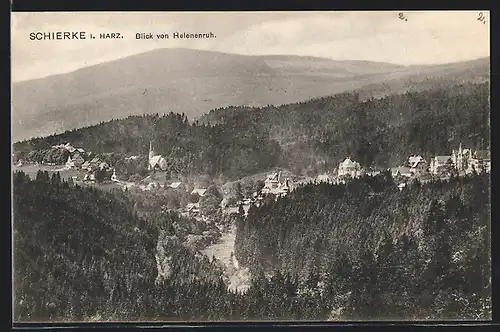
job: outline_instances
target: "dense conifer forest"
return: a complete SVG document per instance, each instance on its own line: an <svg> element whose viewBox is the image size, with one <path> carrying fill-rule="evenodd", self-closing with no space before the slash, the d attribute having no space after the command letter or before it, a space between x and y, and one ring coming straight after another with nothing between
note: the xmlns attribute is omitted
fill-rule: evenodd
<svg viewBox="0 0 500 332"><path fill-rule="evenodd" d="M136 174L144 175L147 171L146 167L149 142L153 141L155 152L164 155L168 162L168 171L182 175L205 174L235 179L274 167L285 167L297 172L308 170L315 173L336 167L347 155L365 166L386 166L402 164L411 154L419 154L427 159L435 155L446 155L460 143L472 149L489 149L489 84L465 84L456 86L388 96L381 99L361 100L357 93L345 93L294 104L258 108L242 107L231 107L214 110L191 124L184 115L171 113L166 109L164 115L133 116L67 132L61 134L14 143L16 158L33 162L47 160L64 162L67 157L49 147L53 145L67 142L98 154L105 154L108 161L115 165L118 175L127 178ZM125 156L142 155L142 158L126 161Z"/></svg>
<svg viewBox="0 0 500 332"><path fill-rule="evenodd" d="M60 179L58 175L40 171L33 181L22 172L14 173L14 319L25 321L82 320L221 320L304 319L308 320L389 318L398 319L489 318L491 289L489 178L486 174L421 185L416 183L399 192L389 174L362 178L345 185L309 184L276 201L268 197L260 208L251 208L248 217L237 214L236 256L243 264L251 267L253 278L247 293L229 291L216 263L174 241L169 242L170 274L159 279L155 261L159 239L181 236L172 225L180 220L173 214L164 214L162 218L136 213L127 193L80 187Z"/></svg>
<svg viewBox="0 0 500 332"><path fill-rule="evenodd" d="M418 154L427 159L435 155L447 155L460 144L475 150L490 148L489 83L436 88L363 101L357 93L346 93L293 104L258 108L230 107L214 110L191 123L183 114L171 113L135 116L14 144L15 159L31 162L63 164L69 153L51 146L67 142L82 148L112 165L120 178L136 182L147 175L149 142L168 161L166 178L149 177L164 183L176 178L185 188L176 190L167 186L153 191L100 189L61 179L60 174L41 171L32 179L23 172L13 173L14 319L18 321L164 320L349 320L372 319L490 319L491 309L490 207L490 174L475 174L422 184L416 180L400 190L389 172L354 179L344 184L310 183L299 187L284 197L265 196L260 206L251 206L246 217L242 207L234 214L225 217L220 206L223 197L221 185L277 167L313 174L332 170L347 156L367 166L391 167L404 163L409 155ZM235 255L240 265L250 270L252 278L247 292L228 290L228 281L219 262L202 254L202 248L219 237L222 228L236 225ZM264 183L238 184L233 204L261 189ZM196 201L207 220L182 216L177 210ZM206 177L204 198L189 194L195 185L189 178Z"/></svg>
<svg viewBox="0 0 500 332"><path fill-rule="evenodd" d="M482 312L491 292L490 229L490 206L489 175L477 175L426 184L415 183L399 192L389 173L374 177L367 176L344 185L317 184L307 185L276 201L269 198L262 207L251 207L248 218L239 221L234 252L240 263L248 266L256 273L278 269L285 273L295 274L306 280L316 280L322 284L328 299L347 310L344 314L369 318L431 317L436 319L484 315L487 311Z"/></svg>

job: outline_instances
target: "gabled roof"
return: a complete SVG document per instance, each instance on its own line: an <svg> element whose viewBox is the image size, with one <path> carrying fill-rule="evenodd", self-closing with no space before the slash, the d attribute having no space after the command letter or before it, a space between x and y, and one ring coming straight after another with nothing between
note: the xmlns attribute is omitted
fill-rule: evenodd
<svg viewBox="0 0 500 332"><path fill-rule="evenodd" d="M394 174L398 172L402 174L406 174L410 173L410 168L408 167L394 167L396 168L391 168L391 172Z"/></svg>
<svg viewBox="0 0 500 332"><path fill-rule="evenodd" d="M267 177L266 181L278 181L278 173L271 173L273 174L269 174Z"/></svg>
<svg viewBox="0 0 500 332"><path fill-rule="evenodd" d="M419 160L415 161L412 163L410 165L411 168L415 168L420 164L426 164L426 161L422 159L423 160Z"/></svg>
<svg viewBox="0 0 500 332"><path fill-rule="evenodd" d="M418 155L419 156L410 156L408 159L408 163L411 165L415 164L419 162L425 162L425 160L422 156Z"/></svg>
<svg viewBox="0 0 500 332"><path fill-rule="evenodd" d="M186 207L189 210L196 208L199 208L199 203L188 203Z"/></svg>
<svg viewBox="0 0 500 332"><path fill-rule="evenodd" d="M316 179L318 180L316 181L323 182L327 182L331 181L331 179L329 175L327 174L321 174L319 175L318 175Z"/></svg>
<svg viewBox="0 0 500 332"><path fill-rule="evenodd" d="M149 161L149 164L152 166L154 166L159 163L159 162L162 157L161 155L155 155L157 156L153 156Z"/></svg>
<svg viewBox="0 0 500 332"><path fill-rule="evenodd" d="M361 165L358 162L352 161L349 157L344 160L344 161L340 163L340 167L358 167Z"/></svg>
<svg viewBox="0 0 500 332"><path fill-rule="evenodd" d="M200 196L204 196L207 190L208 189L195 188L197 189L192 189L194 190L190 193L193 194L198 194Z"/></svg>
<svg viewBox="0 0 500 332"><path fill-rule="evenodd" d="M435 156L434 159L436 161L439 163L444 164L451 160L452 158L452 156Z"/></svg>
<svg viewBox="0 0 500 332"><path fill-rule="evenodd" d="M178 188L181 184L181 182L174 182L169 185L170 187L176 189L174 188Z"/></svg>

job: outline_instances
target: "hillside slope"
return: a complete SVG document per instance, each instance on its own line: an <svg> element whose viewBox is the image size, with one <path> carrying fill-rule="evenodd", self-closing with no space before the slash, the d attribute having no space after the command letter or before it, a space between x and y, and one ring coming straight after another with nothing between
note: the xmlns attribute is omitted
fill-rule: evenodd
<svg viewBox="0 0 500 332"><path fill-rule="evenodd" d="M268 199L259 207L251 206L247 218L238 222L235 245L235 255L241 266L249 267L253 275L263 270L279 270L283 273L298 274L314 282L308 284L312 293L319 290L330 303L329 307L341 311L340 319L485 319L491 315L490 203L490 182L487 174L422 185L417 183L399 192L389 172L378 176L369 176L349 182L345 185L309 184L278 200ZM321 303L321 295L314 299Z"/></svg>
<svg viewBox="0 0 500 332"><path fill-rule="evenodd" d="M51 321L64 319L85 320L97 312L105 313L113 318L113 309L130 317L137 316L140 311L152 306L151 302L137 301L137 289L145 289L154 282L157 273L154 257L157 231L133 214L127 201L96 189L73 186L61 180L58 173L51 176L46 172L39 172L33 181L23 173L14 173L13 194L14 290L13 294L15 321Z"/></svg>
<svg viewBox="0 0 500 332"><path fill-rule="evenodd" d="M67 142L96 153L111 153L114 157L109 162L115 166L117 174L128 177L145 170L146 159L134 166L125 161L125 157L133 155L146 155L152 140L156 152L165 156L168 161L167 170L176 174L206 174L216 177L222 175L234 179L266 171L277 166L287 168L298 174L311 171L312 175L333 169L348 156L366 166L392 167L401 164L411 155L417 153L427 159L435 155L446 155L460 144L473 149L489 149L490 123L489 84L466 84L426 91L414 92L361 101L357 93L348 93L277 107L272 106L260 108L240 107L230 107L211 111L198 123L190 124L185 116L173 113L163 116L151 115L130 117L42 138L14 143L15 158L30 162L40 162L52 160L46 156L53 153L52 145Z"/></svg>
<svg viewBox="0 0 500 332"><path fill-rule="evenodd" d="M363 89L368 85L368 94L388 94L411 86L416 88L425 78L445 76L446 81L478 80L483 81L489 78L489 59L439 66L414 66L406 67L392 64L362 61L337 61L321 58L293 56L250 56L184 49L160 49L81 69L73 72L14 84L12 90L13 110L12 123L12 136L14 141L56 133L134 114L166 113L170 112L185 113L191 120L214 108L232 105L262 106L269 104L277 105L295 102L346 91Z"/></svg>

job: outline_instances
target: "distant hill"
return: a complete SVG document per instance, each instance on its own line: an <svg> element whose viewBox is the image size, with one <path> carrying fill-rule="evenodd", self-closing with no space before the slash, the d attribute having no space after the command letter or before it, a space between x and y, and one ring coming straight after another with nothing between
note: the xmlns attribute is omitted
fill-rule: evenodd
<svg viewBox="0 0 500 332"><path fill-rule="evenodd" d="M14 141L57 133L135 114L167 113L171 111L186 114L189 119L197 118L213 108L235 105L257 106L286 104L351 90L366 91L365 97L389 94L411 88L426 87L425 79L439 78L444 82L460 83L464 81L480 82L489 79L489 59L436 66L406 66L366 61L336 61L324 58L293 56L251 56L185 49L160 49L85 68L73 72L14 84L12 89L13 111L13 120L12 136Z"/></svg>

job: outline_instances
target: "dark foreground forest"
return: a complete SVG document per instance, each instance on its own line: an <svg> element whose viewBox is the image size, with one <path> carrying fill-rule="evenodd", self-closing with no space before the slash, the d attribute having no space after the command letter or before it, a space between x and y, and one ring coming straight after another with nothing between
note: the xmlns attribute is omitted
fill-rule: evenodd
<svg viewBox="0 0 500 332"><path fill-rule="evenodd" d="M299 319L310 320L385 319L489 319L491 314L490 206L489 175L476 175L423 185L416 183L399 192L389 173L355 180L346 185L314 184L307 185L276 201L268 198L260 208L251 208L247 219L240 213L237 217L236 257L251 269L253 277L249 290L244 294L229 291L217 265L208 258L175 243L168 247L172 265L167 278L159 279L155 259L159 234L176 235L172 224L174 215L166 215L159 219L149 219L136 213L130 197L121 192L105 192L98 189L80 187L41 170L33 180L21 172L14 173L14 321L109 320L280 320Z"/></svg>

